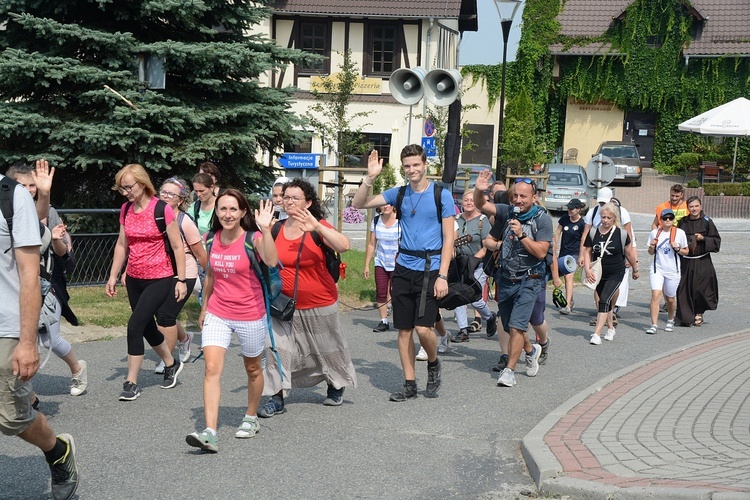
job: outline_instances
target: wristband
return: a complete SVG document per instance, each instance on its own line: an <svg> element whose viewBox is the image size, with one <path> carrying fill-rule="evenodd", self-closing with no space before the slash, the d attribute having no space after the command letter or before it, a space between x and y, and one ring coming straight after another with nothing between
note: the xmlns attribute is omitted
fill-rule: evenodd
<svg viewBox="0 0 750 500"><path fill-rule="evenodd" d="M177 278L177 281L181 283L186 283L186 279L181 279Z"/></svg>
<svg viewBox="0 0 750 500"><path fill-rule="evenodd" d="M442 274L438 274L437 278L442 279L446 281L448 281L448 280L447 276Z"/></svg>
<svg viewBox="0 0 750 500"><path fill-rule="evenodd" d="M367 181L368 177L367 176L363 176L362 182L368 187L372 187L374 183L374 181L373 184L368 184Z"/></svg>

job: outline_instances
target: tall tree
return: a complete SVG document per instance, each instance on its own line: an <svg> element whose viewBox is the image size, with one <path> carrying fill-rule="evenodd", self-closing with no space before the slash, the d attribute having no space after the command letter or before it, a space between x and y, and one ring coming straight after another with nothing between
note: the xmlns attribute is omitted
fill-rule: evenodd
<svg viewBox="0 0 750 500"><path fill-rule="evenodd" d="M290 90L261 86L257 76L309 57L301 52L281 47L248 29L270 15L269 0L197 0L189 2L174 0L132 0L124 3L101 0L67 0L63 2L41 2L37 0L5 0L0 7L0 61L0 164L45 157L57 166L66 197L55 201L84 206L111 204L112 174L125 163L141 163L153 172L165 171L161 177L177 173L191 177L200 162L210 160L217 164L232 185L251 191L272 174L255 159L258 152L283 150L283 144L297 142L301 121L289 111ZM164 61L166 88L158 90L139 80L138 58ZM121 93L122 99L104 86Z"/></svg>

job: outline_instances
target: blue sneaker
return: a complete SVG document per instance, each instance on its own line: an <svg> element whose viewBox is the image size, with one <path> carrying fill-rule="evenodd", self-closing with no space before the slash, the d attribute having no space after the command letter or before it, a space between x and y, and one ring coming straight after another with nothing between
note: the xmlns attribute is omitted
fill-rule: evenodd
<svg viewBox="0 0 750 500"><path fill-rule="evenodd" d="M286 412L283 399L282 399L277 396L273 396L258 412L258 416L262 418L269 418L275 416L273 415L282 414Z"/></svg>

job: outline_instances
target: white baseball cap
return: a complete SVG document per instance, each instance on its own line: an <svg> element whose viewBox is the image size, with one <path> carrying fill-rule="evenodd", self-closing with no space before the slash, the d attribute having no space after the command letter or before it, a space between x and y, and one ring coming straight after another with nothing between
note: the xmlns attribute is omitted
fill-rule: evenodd
<svg viewBox="0 0 750 500"><path fill-rule="evenodd" d="M597 203L609 203L613 196L614 196L612 191L609 187L599 188L597 195Z"/></svg>

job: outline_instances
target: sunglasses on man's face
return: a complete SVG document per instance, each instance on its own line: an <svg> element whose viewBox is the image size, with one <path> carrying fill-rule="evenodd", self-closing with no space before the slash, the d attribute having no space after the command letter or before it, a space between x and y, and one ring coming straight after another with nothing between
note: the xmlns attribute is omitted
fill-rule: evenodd
<svg viewBox="0 0 750 500"><path fill-rule="evenodd" d="M675 217L673 216L665 216L661 218L661 220L666 221L671 221L675 219Z"/></svg>

